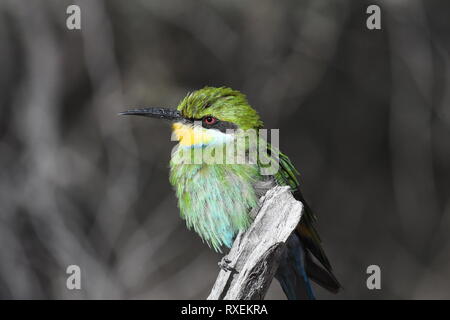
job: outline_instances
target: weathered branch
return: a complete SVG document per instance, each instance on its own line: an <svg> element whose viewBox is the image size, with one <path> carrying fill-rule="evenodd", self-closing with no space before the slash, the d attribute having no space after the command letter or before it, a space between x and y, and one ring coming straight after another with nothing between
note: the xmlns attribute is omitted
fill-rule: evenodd
<svg viewBox="0 0 450 320"><path fill-rule="evenodd" d="M221 262L222 268L207 300L263 300L278 267L279 259L286 248L285 244L300 220L303 208L302 204L294 199L288 187L277 187L271 188L260 200L260 206L253 211L256 217L250 228L246 231L238 234L229 253Z"/></svg>

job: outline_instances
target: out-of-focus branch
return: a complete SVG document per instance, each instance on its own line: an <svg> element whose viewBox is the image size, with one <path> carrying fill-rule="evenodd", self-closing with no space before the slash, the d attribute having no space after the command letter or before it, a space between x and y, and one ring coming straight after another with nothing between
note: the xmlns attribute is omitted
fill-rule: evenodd
<svg viewBox="0 0 450 320"><path fill-rule="evenodd" d="M264 298L277 269L280 257L286 248L285 244L300 220L303 207L301 203L293 198L288 187L273 187L261 200L261 204L256 213L256 219L247 231L239 233L229 253L221 262L222 268L208 298L210 300L260 300Z"/></svg>

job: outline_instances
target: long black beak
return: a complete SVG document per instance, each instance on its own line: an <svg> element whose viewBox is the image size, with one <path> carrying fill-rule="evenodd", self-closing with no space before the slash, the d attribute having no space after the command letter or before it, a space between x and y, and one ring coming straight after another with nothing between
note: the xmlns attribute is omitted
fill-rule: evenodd
<svg viewBox="0 0 450 320"><path fill-rule="evenodd" d="M154 118L163 119L171 121L180 121L184 119L179 111L173 109L154 107L150 107L146 108L135 109L124 111L119 113L119 115L134 115L150 117Z"/></svg>

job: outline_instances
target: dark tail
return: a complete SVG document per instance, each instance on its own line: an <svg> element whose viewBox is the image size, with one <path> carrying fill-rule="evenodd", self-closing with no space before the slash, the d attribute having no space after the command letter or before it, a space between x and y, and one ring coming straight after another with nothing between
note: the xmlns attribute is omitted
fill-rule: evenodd
<svg viewBox="0 0 450 320"><path fill-rule="evenodd" d="M305 299L314 300L315 298L310 281L311 280L326 289L334 293L338 292L341 286L337 280L331 272L320 266L314 261L311 255L305 248L296 232L294 232L287 241L287 249L283 257L280 259L280 263L275 277L279 282L284 292L289 300L303 300Z"/></svg>
<svg viewBox="0 0 450 320"><path fill-rule="evenodd" d="M319 265L314 262L312 257L310 253L306 251L305 258L306 274L307 272L308 277L322 287L335 294L341 289L341 285L333 274L329 271L323 268Z"/></svg>
<svg viewBox="0 0 450 320"><path fill-rule="evenodd" d="M284 254L284 256L280 259L280 263L277 271L275 277L279 282L284 292L289 300L303 300L305 299L314 300L315 298L307 273L306 263L307 255L305 251L298 235L294 232L287 241L287 249Z"/></svg>

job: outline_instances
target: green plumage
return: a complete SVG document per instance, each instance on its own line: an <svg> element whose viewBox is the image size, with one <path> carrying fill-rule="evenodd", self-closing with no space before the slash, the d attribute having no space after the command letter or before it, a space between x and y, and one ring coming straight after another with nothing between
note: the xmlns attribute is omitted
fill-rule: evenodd
<svg viewBox="0 0 450 320"><path fill-rule="evenodd" d="M288 256L281 260L277 276L287 296L291 299L297 299L305 289L309 298L314 298L308 278L315 281L332 292L337 292L341 286L331 271L331 266L321 246L319 237L313 225L315 218L311 210L303 198L297 177L299 174L287 156L278 151L259 136L254 146L249 140L242 144L233 144L239 139L254 129L261 129L263 124L255 110L248 103L244 94L229 88L220 88L206 87L187 95L180 103L176 111L162 108L146 108L129 110L120 114L145 116L169 120L173 122L174 135L179 142L173 151L170 163L170 181L175 190L181 215L189 228L194 230L214 250L221 251L223 247L230 248L237 233L246 230L252 222L249 212L258 205L259 197L274 185L286 185L290 187L294 197L303 203L304 209L301 221L290 238ZM229 149L235 160L247 159L245 162L223 162L219 164L204 161L196 162L196 152L206 153L210 147L214 156L227 157ZM252 163L247 157L255 146L260 151L260 145L266 151L257 153L257 157ZM266 174L268 159L270 164L276 163L278 170L271 175ZM316 264L312 259L311 254L320 262L325 269ZM226 147L223 155L220 150Z"/></svg>
<svg viewBox="0 0 450 320"><path fill-rule="evenodd" d="M206 243L219 252L222 246L230 247L234 236L241 230L245 230L250 224L249 212L258 203L258 196L255 191L255 185L268 179L260 174L262 164L222 164L218 165L196 164L186 164L181 161L184 152L191 152L179 146L172 155L170 181L175 189L182 218L186 220L188 227L194 229ZM255 110L248 103L244 94L229 88L221 88L205 87L186 96L180 103L177 109L185 119L200 120L206 116L213 116L222 121L226 121L234 124L240 129L244 130L261 128L263 124ZM294 194L299 191L298 172L285 155L279 152L275 153L279 156L271 160L280 162L280 169L273 177L277 184L290 186ZM313 215L308 211L304 219L308 221L308 227L312 228ZM258 143L267 144L267 142L258 139ZM204 145L196 147L205 148L208 146ZM272 149L271 145L267 145L268 150ZM313 241L319 241L318 236Z"/></svg>
<svg viewBox="0 0 450 320"><path fill-rule="evenodd" d="M211 115L215 116L222 121L226 121L234 123L242 130L261 128L263 124L255 110L249 106L245 95L238 91L224 87L218 88L210 87L206 87L189 94L182 100L177 108L185 118L200 119L207 115Z"/></svg>
<svg viewBox="0 0 450 320"><path fill-rule="evenodd" d="M221 251L221 247L231 247L235 235L241 230L247 229L251 222L249 215L250 210L258 204L258 198L254 189L254 184L263 179L260 174L258 164L186 164L182 162L183 153L196 152L178 146L172 154L170 180L175 189L182 218L186 220L188 228L194 229L206 243L216 251ZM259 128L263 125L256 112L248 106L245 96L240 92L227 88L213 88L207 87L187 95L179 104L178 109L185 118L199 120L206 116L213 116L221 120L236 124L241 129ZM207 144L197 147L206 148Z"/></svg>
<svg viewBox="0 0 450 320"><path fill-rule="evenodd" d="M220 165L176 164L171 160L171 168L170 181L175 188L182 219L186 220L188 228L193 228L207 244L217 251L221 251L221 247L231 247L235 234L241 230L247 229L251 222L249 215L250 210L257 205L258 199L252 186L261 178L258 167L254 165ZM173 157L178 156L176 151Z"/></svg>

